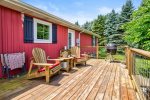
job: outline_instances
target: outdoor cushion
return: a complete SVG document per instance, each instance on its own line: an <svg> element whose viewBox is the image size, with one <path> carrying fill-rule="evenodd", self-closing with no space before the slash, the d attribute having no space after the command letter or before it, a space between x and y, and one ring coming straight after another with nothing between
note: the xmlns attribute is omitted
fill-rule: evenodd
<svg viewBox="0 0 150 100"><path fill-rule="evenodd" d="M59 65L60 63L61 62L57 62L51 66L48 67L51 69ZM46 70L45 69L44 66L42 69L41 67L38 71L38 72L42 72Z"/></svg>

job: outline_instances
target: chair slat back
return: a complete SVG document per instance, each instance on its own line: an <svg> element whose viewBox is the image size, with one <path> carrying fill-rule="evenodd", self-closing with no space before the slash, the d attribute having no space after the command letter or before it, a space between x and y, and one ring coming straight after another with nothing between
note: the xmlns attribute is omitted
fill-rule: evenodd
<svg viewBox="0 0 150 100"><path fill-rule="evenodd" d="M46 54L44 50L40 48L35 48L32 50L32 54L36 63L47 63Z"/></svg>
<svg viewBox="0 0 150 100"><path fill-rule="evenodd" d="M80 58L80 48L76 46L75 46L71 48L71 54L78 58Z"/></svg>
<svg viewBox="0 0 150 100"><path fill-rule="evenodd" d="M61 54L61 56L65 58L69 56L67 55L69 55L67 51L63 51Z"/></svg>

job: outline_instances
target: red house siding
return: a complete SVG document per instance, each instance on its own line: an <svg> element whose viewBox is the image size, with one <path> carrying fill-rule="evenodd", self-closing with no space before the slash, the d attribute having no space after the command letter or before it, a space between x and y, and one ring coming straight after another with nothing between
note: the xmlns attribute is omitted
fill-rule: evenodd
<svg viewBox="0 0 150 100"><path fill-rule="evenodd" d="M90 35L85 34L81 33L80 38L81 54L82 53L86 53L84 52L89 53L95 53L96 52L96 48L94 47L85 47L88 46L92 46L92 36Z"/></svg>
<svg viewBox="0 0 150 100"><path fill-rule="evenodd" d="M58 39L57 44L46 44L24 43L23 31L23 23L21 19L21 13L15 11L4 7L0 6L0 53L6 53L21 52L25 51L26 54L27 68L30 66L28 66L29 62L29 59L32 55L32 50L34 47L38 47L43 48L46 52L51 58L55 58L59 56L59 52L63 47L67 45L67 39L68 33L67 35L68 29L68 28L58 25Z"/></svg>
<svg viewBox="0 0 150 100"><path fill-rule="evenodd" d="M81 41L80 45L83 46L92 46L92 36L82 33L80 35L80 43Z"/></svg>
<svg viewBox="0 0 150 100"><path fill-rule="evenodd" d="M57 25L58 29L57 34L57 44L39 43L24 43L23 25L23 23L21 13L7 8L0 6L0 54L3 53L8 53L21 52L25 52L26 54L26 60L27 70L29 67L29 58L32 57L32 49L36 47L38 47L42 48L46 51L47 55L51 57L52 58L57 58L59 55L59 51L65 47L63 46L67 46L68 42L68 28L60 25ZM91 36L89 35L82 34L81 37L81 45L83 46L87 46L91 45ZM77 30L75 33L75 42L78 37L79 39L79 33ZM0 78L1 76L1 69L0 71Z"/></svg>

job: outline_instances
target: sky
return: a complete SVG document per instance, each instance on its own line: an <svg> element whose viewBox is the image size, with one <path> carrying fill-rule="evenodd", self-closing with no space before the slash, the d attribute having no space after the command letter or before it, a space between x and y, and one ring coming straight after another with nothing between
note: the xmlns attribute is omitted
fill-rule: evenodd
<svg viewBox="0 0 150 100"><path fill-rule="evenodd" d="M121 10L122 5L127 1L125 0L22 0L22 1L31 5L39 8L47 12L57 16L66 20L70 22L75 23L77 20L81 26L83 24L87 21L91 21L96 18L99 14L105 15L110 12L111 12L112 9L116 9L114 10L119 13ZM133 4L135 9L137 9L141 3L142 0L132 0Z"/></svg>

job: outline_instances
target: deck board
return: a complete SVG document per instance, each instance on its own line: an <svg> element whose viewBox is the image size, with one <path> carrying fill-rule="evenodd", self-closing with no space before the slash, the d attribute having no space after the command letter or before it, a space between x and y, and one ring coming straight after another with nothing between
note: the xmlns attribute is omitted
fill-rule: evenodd
<svg viewBox="0 0 150 100"><path fill-rule="evenodd" d="M136 100L136 93L133 88L130 77L129 78L127 69L123 68L120 63L110 63L103 60L94 59L90 59L87 64L89 65L87 66L80 66L76 68L73 69L70 73L64 72L62 74L52 77L51 82L47 84L43 82L40 82L44 80L35 80L40 83L39 84L32 88L20 93L12 95L6 98L6 100L12 98L10 99L17 100L121 100L119 99L126 100Z"/></svg>

